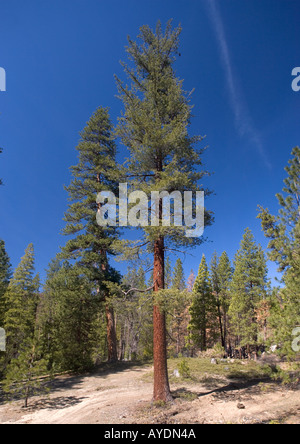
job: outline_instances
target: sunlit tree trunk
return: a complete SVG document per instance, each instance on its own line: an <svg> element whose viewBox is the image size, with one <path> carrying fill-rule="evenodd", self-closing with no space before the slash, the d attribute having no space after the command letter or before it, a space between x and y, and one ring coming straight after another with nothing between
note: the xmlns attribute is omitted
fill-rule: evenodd
<svg viewBox="0 0 300 444"><path fill-rule="evenodd" d="M154 352L154 387L153 400L158 402L158 400L167 402L172 400L169 384L167 366L167 355L166 332L166 323L165 314L161 307L156 303L153 310L153 330ZM155 242L154 247L154 269L153 273L154 283L154 293L164 288L164 239L161 235Z"/></svg>

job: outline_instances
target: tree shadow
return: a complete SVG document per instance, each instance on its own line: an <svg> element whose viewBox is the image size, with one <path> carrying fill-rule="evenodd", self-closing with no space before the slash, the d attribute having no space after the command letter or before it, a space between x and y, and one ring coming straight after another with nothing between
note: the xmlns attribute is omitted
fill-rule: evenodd
<svg viewBox="0 0 300 444"><path fill-rule="evenodd" d="M80 388L82 383L84 380L85 376L89 376L87 375L72 375L68 374L68 375L59 376L55 376L47 385L51 393L56 391L74 389Z"/></svg>
<svg viewBox="0 0 300 444"><path fill-rule="evenodd" d="M55 398L45 398L34 401L31 401L30 405L29 406L26 410L27 411L33 410L50 409L54 409L54 410L67 408L75 405L81 403L84 399L88 399L86 397L66 396L59 396Z"/></svg>
<svg viewBox="0 0 300 444"><path fill-rule="evenodd" d="M198 393L199 398L212 394L219 398L225 397L228 398L231 394L233 399L236 395L236 392L240 392L243 391L248 394L251 395L257 394L261 392L260 384L263 383L267 383L267 382L271 383L275 386L280 386L280 382L275 382L269 378L258 378L250 380L242 381L234 381L220 387L215 388L206 392Z"/></svg>
<svg viewBox="0 0 300 444"><path fill-rule="evenodd" d="M250 396L261 393L261 383L271 382L274 388L281 388L280 382L265 378L264 379L258 378L260 379L256 379L244 381L234 381L222 386L215 387L209 390L202 392L197 391L189 390L185 387L178 388L172 392L172 396L176 399L177 398L186 400L191 401L197 398L201 398L210 395L214 395L215 398L222 399L233 400L242 395L245 396ZM207 387L207 388L211 388L211 380L206 386L205 382L203 385Z"/></svg>
<svg viewBox="0 0 300 444"><path fill-rule="evenodd" d="M91 376L105 378L105 377L116 374L131 370L135 370L137 372L142 372L145 367L148 366L150 367L152 364L152 362L136 361L119 361L112 363L103 363L99 365L88 374Z"/></svg>
<svg viewBox="0 0 300 444"><path fill-rule="evenodd" d="M175 400L177 399L185 401L192 401L198 398L199 394L184 387L180 387L182 388L177 388L177 389L172 391L172 396Z"/></svg>
<svg viewBox="0 0 300 444"><path fill-rule="evenodd" d="M53 392L63 390L74 389L81 388L81 384L84 382L85 378L92 377L99 377L104 379L111 375L116 374L130 370L134 370L138 372L142 370L147 364L140 362L117 362L115 363L105 363L101 364L89 371L84 373L70 374L63 375L59 375L52 379L49 385L50 391Z"/></svg>

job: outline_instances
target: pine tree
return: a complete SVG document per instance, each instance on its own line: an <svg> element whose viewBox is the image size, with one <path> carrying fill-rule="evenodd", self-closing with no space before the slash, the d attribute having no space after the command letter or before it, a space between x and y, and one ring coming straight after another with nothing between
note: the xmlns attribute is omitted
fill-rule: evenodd
<svg viewBox="0 0 300 444"><path fill-rule="evenodd" d="M223 329L223 325L221 311L221 303L219 297L220 289L220 285L218 271L218 258L216 250L213 254L210 265L210 273L211 289L216 300L216 308L217 306L219 324L222 347L225 348L224 334Z"/></svg>
<svg viewBox="0 0 300 444"><path fill-rule="evenodd" d="M176 345L170 348L175 356L182 352L185 345L185 339L187 327L189 320L189 314L188 309L190 300L185 285L185 279L183 265L181 260L179 257L176 261L173 271L171 282L171 287L172 291L168 303L168 307L167 328L169 332L169 336L172 338L172 342Z"/></svg>
<svg viewBox="0 0 300 444"><path fill-rule="evenodd" d="M49 380L49 377L45 378L44 375L47 373L48 363L47 359L42 356L39 346L39 340L37 336L26 342L26 347L22 347L17 357L12 359L6 370L4 381L2 383L4 391L12 395L19 396L24 399L24 407L28 408L28 398L36 394L47 393L49 390L46 384Z"/></svg>
<svg viewBox="0 0 300 444"><path fill-rule="evenodd" d="M201 140L201 137L189 137L188 131L191 115L191 107L188 99L182 88L182 81L176 78L173 66L178 49L181 28L172 30L171 22L169 22L164 33L161 24L157 24L155 33L149 26L140 27L139 42L128 39L127 51L131 65L122 64L132 86L125 85L117 78L119 93L125 109L119 121L118 134L131 153L128 165L128 176L132 189L143 191L149 197L152 191L199 190L198 181L206 173L201 168L201 153L192 146ZM180 227L153 226L149 227L143 226L144 236L142 242L153 254L153 272L154 294L159 294L165 287L165 272L164 268L166 248L171 245L182 245L186 247L201 243L204 239L185 237L185 230ZM171 397L168 378L167 365L166 333L165 312L157 301L153 306L154 374L154 401L169 401ZM158 221L162 221L162 203L160 199L158 211ZM206 222L210 221L210 216L207 212Z"/></svg>
<svg viewBox="0 0 300 444"><path fill-rule="evenodd" d="M175 266L173 271L172 282L172 288L174 288L181 291L185 289L185 280L183 266L182 262L180 258L179 257L176 261Z"/></svg>
<svg viewBox="0 0 300 444"><path fill-rule="evenodd" d="M5 296L11 276L11 267L9 258L5 249L5 244L3 240L0 240L0 376L2 372L5 359L5 353L4 353L6 346L6 336L4 328L4 318L6 310Z"/></svg>
<svg viewBox="0 0 300 444"><path fill-rule="evenodd" d="M5 310L5 303L4 296L6 292L11 276L11 266L10 261L5 248L5 244L3 240L0 240L0 327L3 327L4 318Z"/></svg>
<svg viewBox="0 0 300 444"><path fill-rule="evenodd" d="M259 325L257 321L257 309L262 300L266 300L268 295L268 285L266 260L263 252L261 246L256 244L251 230L247 228L244 233L240 248L235 256L234 263L235 270L234 271L231 284L231 300L229 309L229 313L232 329L237 338L237 342L240 347L245 347L250 358L251 348L256 355L259 346L262 342L259 337Z"/></svg>
<svg viewBox="0 0 300 444"><path fill-rule="evenodd" d="M65 262L59 266L55 260L50 266L48 271L47 278L44 288L43 300L40 317L43 326L44 348L45 352L49 355L52 369L62 371L69 370L82 371L90 368L93 364L93 354L97 346L95 343L97 336L97 327L96 323L98 316L100 303L98 294L95 287L82 272L82 269L77 264L73 265Z"/></svg>
<svg viewBox="0 0 300 444"><path fill-rule="evenodd" d="M27 248L24 256L16 269L10 282L5 296L6 300L6 310L4 318L4 323L7 339L5 377L3 383L4 390L9 393L21 395L24 399L24 406L27 407L28 397L42 389L42 384L39 377L47 371L47 359L42 356L40 346L40 334L39 327L37 323L37 313L39 301L39 275L33 276L34 270L34 253L33 246L31 243Z"/></svg>
<svg viewBox="0 0 300 444"><path fill-rule="evenodd" d="M59 345L60 338L57 334L58 313L57 306L58 306L56 298L56 277L61 267L61 261L57 255L50 263L47 270L46 279L41 296L40 311L40 322L42 333L42 346L44 354L48 355L49 363L49 369L55 371L59 365L57 362L57 352Z"/></svg>
<svg viewBox="0 0 300 444"><path fill-rule="evenodd" d="M259 215L264 233L269 240L268 249L269 247L268 255L269 259L277 263L279 272L283 274L282 279L284 286L278 293L278 297L274 304L272 312L271 320L274 330L274 340L281 345L281 353L293 358L296 352L292 349L293 337L294 328L300 325L300 235L300 147L295 147L292 151L292 157L288 165L285 169L287 176L284 182L283 194L277 194L277 198L280 206L280 210L278 216L271 215L268 209L260 208L261 211Z"/></svg>
<svg viewBox="0 0 300 444"><path fill-rule="evenodd" d="M38 302L38 294L39 280L38 276L33 277L34 271L34 252L33 245L29 244L21 261L15 271L9 284L5 295L6 305L6 311L4 317L4 324L7 340L7 355L8 361L18 355L20 348L27 338L31 338L34 332L36 311Z"/></svg>
<svg viewBox="0 0 300 444"><path fill-rule="evenodd" d="M215 335L216 307L216 302L214 297L212 291L208 267L204 253L203 255L193 289L193 299L190 308L190 314L191 318L189 326L190 336L195 346L199 347L201 351L205 351L207 349L208 339L208 332L213 339Z"/></svg>
<svg viewBox="0 0 300 444"><path fill-rule="evenodd" d="M107 327L108 353L108 361L117 361L117 349L114 314L112 305L109 301L109 289L106 282L119 280L119 274L109 265L109 257L115 254L113 246L118 236L115 227L103 227L98 225L96 219L96 213L102 205L96 202L98 193L102 191L111 191L116 192L117 187L116 178L117 169L115 160L116 152L116 146L111 134L112 128L107 109L98 108L88 122L81 134L81 139L77 147L79 154L79 163L71 168L73 179L70 185L66 188L72 201L65 216L67 224L64 230L64 234L73 236L62 250L62 258L77 260L78 264L89 279L97 284L99 293L105 302L105 308Z"/></svg>
<svg viewBox="0 0 300 444"><path fill-rule="evenodd" d="M216 252L215 252L212 258L210 269L210 273L212 289L216 301L218 316L220 333L222 348L227 349L228 323L228 311L230 303L230 284L232 276L232 268L227 253L223 252L219 259Z"/></svg>
<svg viewBox="0 0 300 444"><path fill-rule="evenodd" d="M165 260L165 287L166 289L171 288L172 282L172 271L171 264L169 256L167 256ZM151 286L153 283L153 276L151 278L152 280L151 283L152 281Z"/></svg>

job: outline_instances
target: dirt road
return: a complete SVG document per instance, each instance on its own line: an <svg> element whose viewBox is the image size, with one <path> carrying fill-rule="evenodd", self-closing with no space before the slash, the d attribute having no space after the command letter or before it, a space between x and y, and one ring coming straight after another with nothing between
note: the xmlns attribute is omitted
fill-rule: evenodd
<svg viewBox="0 0 300 444"><path fill-rule="evenodd" d="M300 423L300 389L288 389L272 382L247 381L247 382L218 379L210 387L199 383L187 384L180 382L171 385L175 399L173 404L169 406L155 406L151 405L152 391L151 367L147 366L127 368L121 367L110 372L102 372L81 376L67 376L56 378L49 397L31 397L28 409L23 409L21 401L0 405L0 424L87 424L160 423L164 424L205 423Z"/></svg>
<svg viewBox="0 0 300 444"><path fill-rule="evenodd" d="M146 383L141 380L142 375L150 371L149 367L125 369L108 374L102 373L79 377L72 377L68 376L57 378L51 391L50 396L42 398L35 397L29 400L29 407L23 410L21 401L0 406L0 423L55 424L93 424L97 423L108 424L115 424L123 422L128 416L128 412L140 402L151 399L152 389L152 383Z"/></svg>

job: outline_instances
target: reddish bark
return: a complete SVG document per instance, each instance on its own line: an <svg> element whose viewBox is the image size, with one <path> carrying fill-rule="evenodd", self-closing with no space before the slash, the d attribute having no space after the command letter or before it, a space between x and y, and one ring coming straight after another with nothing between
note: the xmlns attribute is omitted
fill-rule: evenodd
<svg viewBox="0 0 300 444"><path fill-rule="evenodd" d="M105 309L106 313L107 329L107 334L108 356L108 362L115 362L118 360L117 353L117 343L116 332L114 316L114 312L113 308L106 304Z"/></svg>
<svg viewBox="0 0 300 444"><path fill-rule="evenodd" d="M167 366L167 355L166 332L166 325L165 314L157 304L153 307L153 339L154 351L153 349L154 357L154 386L153 401L161 401L168 402L172 400L169 384ZM155 242L154 247L154 268L153 272L154 286L154 293L164 288L164 239L161 235Z"/></svg>

